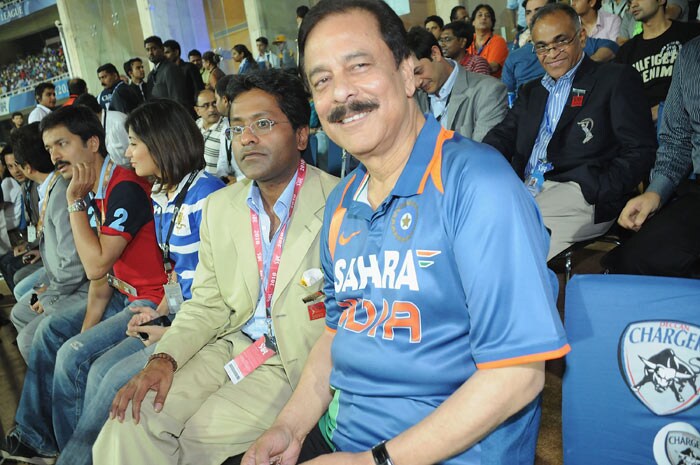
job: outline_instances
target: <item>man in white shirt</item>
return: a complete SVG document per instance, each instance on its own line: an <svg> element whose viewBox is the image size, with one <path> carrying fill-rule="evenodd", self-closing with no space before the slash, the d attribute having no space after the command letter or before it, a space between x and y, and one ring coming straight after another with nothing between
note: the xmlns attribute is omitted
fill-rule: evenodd
<svg viewBox="0 0 700 465"><path fill-rule="evenodd" d="M212 174L216 174L219 157L221 138L222 132L227 128L224 120L217 108L215 95L213 91L206 89L199 92L194 109L199 117L196 121L196 125L200 130L204 139L204 147L205 171Z"/></svg>
<svg viewBox="0 0 700 465"><path fill-rule="evenodd" d="M256 39L256 44L258 52L258 57L257 55L256 60L260 65L260 69L280 68L280 63L279 59L276 54L272 53L268 48L269 42L267 38L263 36Z"/></svg>
<svg viewBox="0 0 700 465"><path fill-rule="evenodd" d="M35 91L35 98L37 102L37 106L35 108L30 114L28 118L28 123L39 122L48 114L55 109L56 103L55 87L53 83L47 82L43 82L36 86Z"/></svg>

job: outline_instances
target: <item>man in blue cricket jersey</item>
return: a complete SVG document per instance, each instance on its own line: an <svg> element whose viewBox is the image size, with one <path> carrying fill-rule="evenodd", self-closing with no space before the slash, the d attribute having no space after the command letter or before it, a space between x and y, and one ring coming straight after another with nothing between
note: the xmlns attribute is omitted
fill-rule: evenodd
<svg viewBox="0 0 700 465"><path fill-rule="evenodd" d="M431 114L425 119L414 101L413 61L404 40L406 33L398 16L383 2L375 0L322 0L307 14L299 33L300 66L311 90L324 129L333 140L363 162L329 195L321 235L321 260L325 277L326 329L310 353L298 387L272 427L247 451L243 465L276 463L290 465L317 457L323 462L388 465L533 463L539 422L539 394L544 383L544 361L563 356L569 349L555 306L550 274L545 265L549 239L534 201L503 157L495 150L443 129Z"/></svg>

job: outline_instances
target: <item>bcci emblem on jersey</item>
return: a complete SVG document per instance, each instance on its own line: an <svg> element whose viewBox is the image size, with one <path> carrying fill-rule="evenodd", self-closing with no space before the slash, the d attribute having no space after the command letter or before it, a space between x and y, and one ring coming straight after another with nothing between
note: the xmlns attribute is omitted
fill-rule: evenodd
<svg viewBox="0 0 700 465"><path fill-rule="evenodd" d="M654 459L658 465L700 465L700 435L696 429L690 424L682 422L676 422L664 426L656 435L653 446Z"/></svg>
<svg viewBox="0 0 700 465"><path fill-rule="evenodd" d="M398 240L403 242L407 241L412 237L418 217L418 205L413 201L409 200L400 204L395 210L392 216L391 225L393 235Z"/></svg>
<svg viewBox="0 0 700 465"><path fill-rule="evenodd" d="M700 398L698 387L700 379L700 327L686 322L657 320L632 323L623 331L618 348L618 355L620 371L632 393L653 413L660 416L677 414L694 406Z"/></svg>

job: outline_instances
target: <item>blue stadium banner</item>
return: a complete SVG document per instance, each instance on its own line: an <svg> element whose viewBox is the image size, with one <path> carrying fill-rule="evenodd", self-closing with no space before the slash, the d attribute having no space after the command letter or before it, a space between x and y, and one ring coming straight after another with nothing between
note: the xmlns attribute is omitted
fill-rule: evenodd
<svg viewBox="0 0 700 465"><path fill-rule="evenodd" d="M16 111L23 111L30 107L34 107L36 103L33 90L27 90L29 91L13 96L0 98L0 117ZM54 82L56 89L56 96L58 101L65 99L69 97L68 84L68 77Z"/></svg>
<svg viewBox="0 0 700 465"><path fill-rule="evenodd" d="M14 0L16 1L3 2L4 6L0 7L0 25L6 24L14 20L19 19L34 13L50 6L56 5L56 0Z"/></svg>

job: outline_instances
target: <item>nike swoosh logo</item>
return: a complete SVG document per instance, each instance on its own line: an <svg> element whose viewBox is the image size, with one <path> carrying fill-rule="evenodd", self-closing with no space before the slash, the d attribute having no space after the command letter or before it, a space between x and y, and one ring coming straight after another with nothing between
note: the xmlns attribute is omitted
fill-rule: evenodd
<svg viewBox="0 0 700 465"><path fill-rule="evenodd" d="M356 231L347 236L346 238L342 233L339 237L339 243L342 247L343 246L348 244L352 238L360 234L360 231Z"/></svg>

